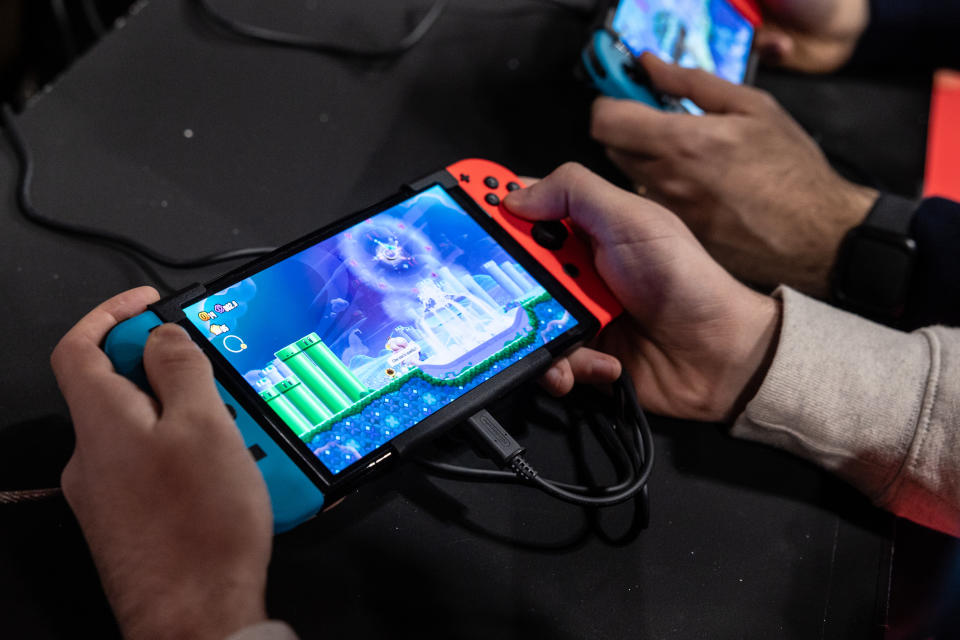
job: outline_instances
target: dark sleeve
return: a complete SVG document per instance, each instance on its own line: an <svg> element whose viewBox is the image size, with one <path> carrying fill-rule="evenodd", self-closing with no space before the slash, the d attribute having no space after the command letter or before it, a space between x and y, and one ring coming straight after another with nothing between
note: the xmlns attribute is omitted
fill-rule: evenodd
<svg viewBox="0 0 960 640"><path fill-rule="evenodd" d="M867 29L862 37L849 66L853 67L916 68L930 69L939 67L960 66L960 0L870 0L871 18Z"/></svg>
<svg viewBox="0 0 960 640"><path fill-rule="evenodd" d="M960 327L960 203L940 198L929 198L922 202L912 218L911 231L917 246L916 259L905 316L905 329L911 329L938 324Z"/></svg>

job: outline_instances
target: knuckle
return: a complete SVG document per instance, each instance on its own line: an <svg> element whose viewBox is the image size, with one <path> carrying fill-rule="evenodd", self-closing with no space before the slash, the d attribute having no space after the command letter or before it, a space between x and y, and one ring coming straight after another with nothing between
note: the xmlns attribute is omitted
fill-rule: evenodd
<svg viewBox="0 0 960 640"><path fill-rule="evenodd" d="M50 363L55 372L66 368L69 364L71 359L70 355L76 348L76 340L68 336L61 339L50 354Z"/></svg>
<svg viewBox="0 0 960 640"><path fill-rule="evenodd" d="M80 490L81 483L80 476L75 456L69 460L61 473L60 483L64 496L69 503L73 504Z"/></svg>
<svg viewBox="0 0 960 640"><path fill-rule="evenodd" d="M189 344L181 344L157 346L150 354L150 360L153 365L164 369L191 370L201 373L211 369L209 362L199 349Z"/></svg>
<svg viewBox="0 0 960 640"><path fill-rule="evenodd" d="M586 169L582 164L575 162L569 161L564 163L554 172L564 179L576 179L581 176L582 176Z"/></svg>
<svg viewBox="0 0 960 640"><path fill-rule="evenodd" d="M764 90L750 87L748 89L751 95L751 99L756 107L764 111L777 111L779 108L779 103L769 92Z"/></svg>
<svg viewBox="0 0 960 640"><path fill-rule="evenodd" d="M595 139L602 139L606 137L605 135L609 128L609 119L610 121L609 110L605 103L597 101L594 105L591 111L590 128L590 135Z"/></svg>
<svg viewBox="0 0 960 640"><path fill-rule="evenodd" d="M657 190L666 198L672 200L680 200L685 198L688 194L690 189L686 180L675 176L671 176L659 181L657 185Z"/></svg>

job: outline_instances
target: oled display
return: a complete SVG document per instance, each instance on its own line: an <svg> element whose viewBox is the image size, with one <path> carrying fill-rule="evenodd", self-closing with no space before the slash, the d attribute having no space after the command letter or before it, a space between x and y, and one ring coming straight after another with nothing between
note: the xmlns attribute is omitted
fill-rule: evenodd
<svg viewBox="0 0 960 640"><path fill-rule="evenodd" d="M183 309L186 315L289 428L334 475L343 470L478 385L576 325L576 319L544 290L446 191L437 185Z"/></svg>
<svg viewBox="0 0 960 640"><path fill-rule="evenodd" d="M621 0L611 25L628 49L637 57L646 51L651 51L664 60L690 68L700 68L734 83L742 83L746 75L754 28L746 19L724 0Z"/></svg>

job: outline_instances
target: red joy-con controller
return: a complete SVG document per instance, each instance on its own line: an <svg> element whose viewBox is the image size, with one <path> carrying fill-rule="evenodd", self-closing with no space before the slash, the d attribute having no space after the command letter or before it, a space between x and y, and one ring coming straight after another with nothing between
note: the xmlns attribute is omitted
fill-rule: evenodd
<svg viewBox="0 0 960 640"><path fill-rule="evenodd" d="M731 4L750 22L755 29L759 27L762 23L762 13L759 4L756 0L731 0Z"/></svg>
<svg viewBox="0 0 960 640"><path fill-rule="evenodd" d="M501 203L508 193L524 186L513 172L496 163L481 159L465 159L448 166L446 170L466 193L498 223L597 318L602 328L622 313L622 307L595 270L592 252L573 231L568 219L536 223L517 217L506 210Z"/></svg>

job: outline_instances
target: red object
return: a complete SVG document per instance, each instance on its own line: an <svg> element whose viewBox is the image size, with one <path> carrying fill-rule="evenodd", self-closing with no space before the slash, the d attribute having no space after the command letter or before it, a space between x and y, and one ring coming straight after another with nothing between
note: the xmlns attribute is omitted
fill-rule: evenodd
<svg viewBox="0 0 960 640"><path fill-rule="evenodd" d="M731 5L736 9L756 28L762 24L762 14L757 0L730 0Z"/></svg>
<svg viewBox="0 0 960 640"><path fill-rule="evenodd" d="M586 308L596 317L602 328L606 326L624 311L619 302L596 272L591 250L573 231L569 218L561 221L568 231L567 236L559 249L551 250L545 248L532 237L533 223L509 213L501 204L494 205L487 201L491 193L498 204L509 192L508 184L513 183L524 186L516 175L499 164L484 159L466 159L453 164L446 169L468 195L501 226ZM494 178L498 185L492 189L485 183L487 178Z"/></svg>
<svg viewBox="0 0 960 640"><path fill-rule="evenodd" d="M926 166L924 186L924 197L939 196L960 202L960 71L940 70L935 74L928 132Z"/></svg>

